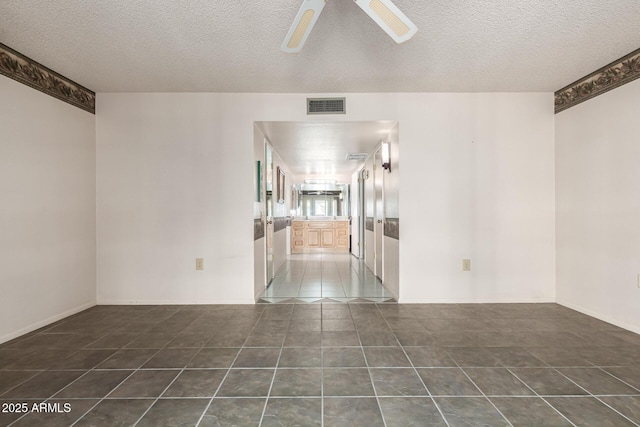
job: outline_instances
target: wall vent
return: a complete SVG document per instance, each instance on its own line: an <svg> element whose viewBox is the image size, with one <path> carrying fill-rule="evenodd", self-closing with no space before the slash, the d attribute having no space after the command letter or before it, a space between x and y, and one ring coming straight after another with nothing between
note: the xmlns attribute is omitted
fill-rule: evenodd
<svg viewBox="0 0 640 427"><path fill-rule="evenodd" d="M346 98L307 98L307 114L346 114Z"/></svg>

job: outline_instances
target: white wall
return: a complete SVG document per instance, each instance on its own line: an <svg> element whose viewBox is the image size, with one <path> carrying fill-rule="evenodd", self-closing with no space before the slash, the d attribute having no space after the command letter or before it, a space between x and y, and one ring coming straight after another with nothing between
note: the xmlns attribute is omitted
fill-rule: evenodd
<svg viewBox="0 0 640 427"><path fill-rule="evenodd" d="M384 217L395 218L399 218L400 214L399 202L400 186L400 178L402 161L400 159L399 125L397 123L391 130L386 139L390 147L391 170L387 170L383 169L384 177Z"/></svg>
<svg viewBox="0 0 640 427"><path fill-rule="evenodd" d="M428 104L407 108L399 120L402 155L402 173L400 177L401 234L400 245L400 301L461 301L472 302L555 301L554 180L554 126L552 94L496 94L430 94ZM461 272L462 258L471 258L472 272Z"/></svg>
<svg viewBox="0 0 640 427"><path fill-rule="evenodd" d="M384 254L384 258L383 260L384 264L383 268L385 280L383 286L392 293L393 296L397 301L400 297L399 292L400 288L399 277L399 268L400 264L399 259L399 249L400 245L398 240L387 236L383 236Z"/></svg>
<svg viewBox="0 0 640 427"><path fill-rule="evenodd" d="M95 237L95 116L0 75L0 198L1 202L0 217L0 343L94 305L96 300Z"/></svg>
<svg viewBox="0 0 640 427"><path fill-rule="evenodd" d="M374 229L375 227L375 203L374 182L373 159L373 155L370 154L365 163L365 176L367 176L364 183L364 212L363 214L365 222L364 251L365 264L372 272L375 271L375 262L374 258L375 246L375 235L373 231L366 229L366 219L370 218L374 220Z"/></svg>
<svg viewBox="0 0 640 427"><path fill-rule="evenodd" d="M384 189L383 193L384 201L384 218L400 218L399 198L400 196L400 174L402 161L400 159L399 126L397 123L387 137L387 141L390 145L390 150L391 170L383 170L383 175ZM383 255L384 287L393 294L397 301L399 298L399 262L400 264L399 244L398 240L387 236L383 236Z"/></svg>
<svg viewBox="0 0 640 427"><path fill-rule="evenodd" d="M556 195L557 217L557 299L559 303L640 333L640 229L638 222L640 215L640 127L638 101L640 97L640 79L564 111L556 115Z"/></svg>
<svg viewBox="0 0 640 427"><path fill-rule="evenodd" d="M97 112L98 302L253 302L253 121L325 121L329 118L306 116L305 98L314 94L199 94L98 94ZM443 301L553 301L555 297L553 94L348 94L349 113L330 118L337 121L398 120L401 131L402 163L400 202L402 209L399 276L400 302ZM472 258L473 271L465 274L460 268L461 258ZM205 272L194 271L194 257L205 257Z"/></svg>
<svg viewBox="0 0 640 427"><path fill-rule="evenodd" d="M227 97L208 94L97 94L97 257L98 303L253 303L253 172L253 120L248 111L237 110L243 95ZM195 257L204 257L204 271L195 271ZM236 104L235 108L229 108L224 99Z"/></svg>
<svg viewBox="0 0 640 427"><path fill-rule="evenodd" d="M265 198L264 190L266 185L264 181L265 155L265 138L263 133L258 127L254 125L253 166L254 174L253 180L255 189L254 192L254 218L262 218L263 224L265 220ZM266 256L265 237L254 240L254 299L257 299L264 290L266 286ZM260 173L261 177L260 186L258 190L258 178L257 161L260 161L261 166ZM258 203L258 192L260 192L260 200Z"/></svg>

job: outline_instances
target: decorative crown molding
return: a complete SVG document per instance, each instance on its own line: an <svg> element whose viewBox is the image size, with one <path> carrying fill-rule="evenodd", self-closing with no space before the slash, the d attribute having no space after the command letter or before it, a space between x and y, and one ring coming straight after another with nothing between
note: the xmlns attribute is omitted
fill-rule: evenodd
<svg viewBox="0 0 640 427"><path fill-rule="evenodd" d="M91 113L95 115L95 93L88 89L57 73L1 43L0 44L0 74L4 75L10 78L33 88Z"/></svg>
<svg viewBox="0 0 640 427"><path fill-rule="evenodd" d="M556 114L587 100L630 82L640 77L640 49L639 49L611 63L567 86L555 92L555 112Z"/></svg>

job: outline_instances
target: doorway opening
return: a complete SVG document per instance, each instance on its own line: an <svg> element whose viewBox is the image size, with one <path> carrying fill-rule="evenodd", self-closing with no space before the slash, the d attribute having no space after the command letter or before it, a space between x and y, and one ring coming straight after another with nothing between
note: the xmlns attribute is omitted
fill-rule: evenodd
<svg viewBox="0 0 640 427"><path fill-rule="evenodd" d="M254 257L256 301L269 303L314 302L351 302L361 300L369 302L398 301L398 244L388 241L400 237L387 231L388 219L397 221L399 192L398 168L399 164L399 125L396 121L336 122L314 122L254 122L254 144L256 195L254 206ZM391 170L383 169L381 147L391 152Z"/></svg>

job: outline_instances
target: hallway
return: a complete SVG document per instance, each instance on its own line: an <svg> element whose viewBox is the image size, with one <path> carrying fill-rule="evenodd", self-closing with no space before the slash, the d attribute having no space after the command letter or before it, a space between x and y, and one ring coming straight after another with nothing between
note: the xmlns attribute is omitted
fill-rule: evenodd
<svg viewBox="0 0 640 427"><path fill-rule="evenodd" d="M317 253L313 254L298 254L290 255L284 265L277 273L271 284L258 301L259 303L304 302L308 303L323 302L395 302L391 293L383 287L381 282L365 265L364 260L360 260L349 254L327 253Z"/></svg>

